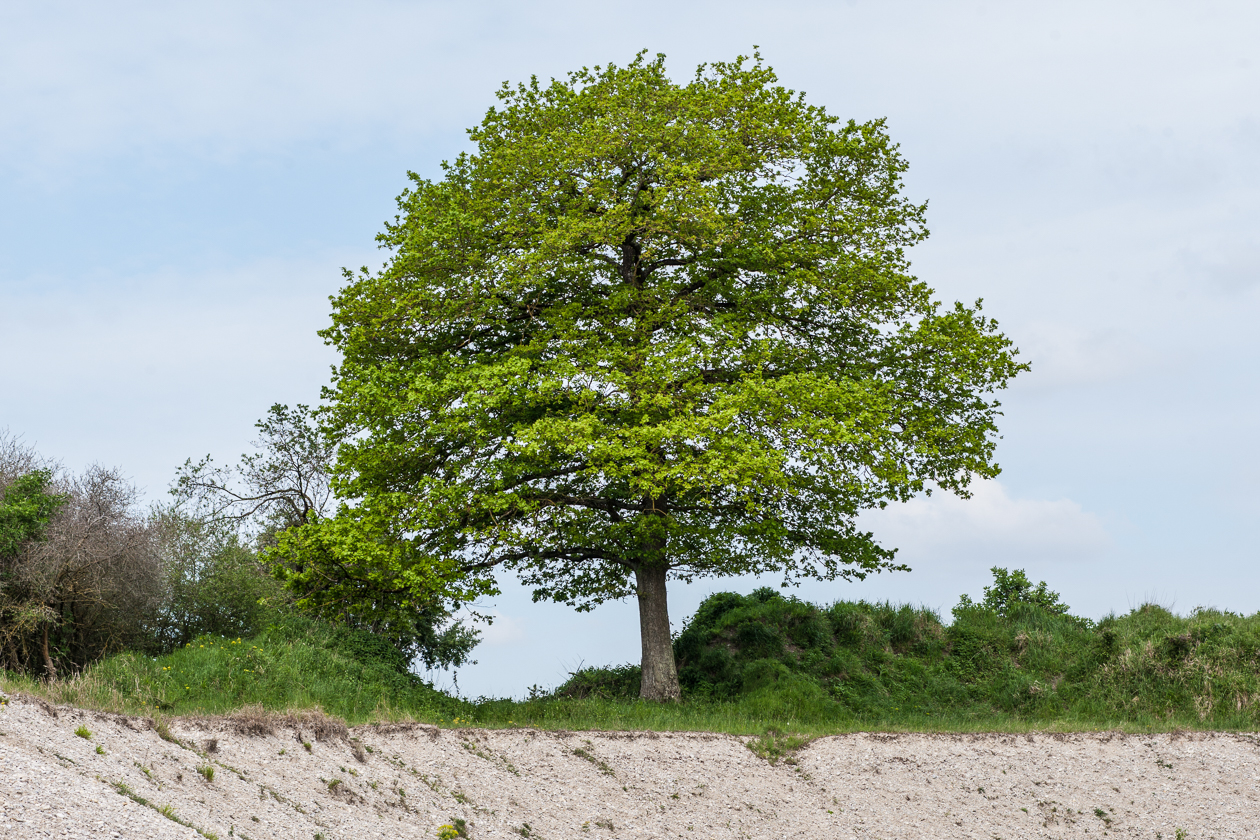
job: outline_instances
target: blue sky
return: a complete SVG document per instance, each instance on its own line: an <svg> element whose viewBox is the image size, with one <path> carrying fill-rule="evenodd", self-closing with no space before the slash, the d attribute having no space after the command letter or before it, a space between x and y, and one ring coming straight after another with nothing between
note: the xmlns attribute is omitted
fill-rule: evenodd
<svg viewBox="0 0 1260 840"><path fill-rule="evenodd" d="M717 3L13 3L0 6L0 426L75 470L94 462L120 467L157 500L182 460L210 453L227 461L250 449L254 423L273 402L315 402L335 357L318 339L343 267L381 263L373 242L412 169L427 176L468 145L463 130L479 121L499 84L660 51L680 79L698 64L760 49L785 83L842 118L884 118L911 165L907 194L928 202L932 238L912 254L915 270L945 301L981 298L1034 367L1003 396L1002 476L965 501L933 496L866 519L915 571L855 584L805 585L797 594L820 601L859 597L923 603L947 613L963 591L978 596L994 564L1023 569L1052 585L1077 612L1095 617L1155 600L1183 612L1201 604L1250 613L1260 610L1260 454L1256 419L1260 405L1260 95L1260 7L1247 3L723 2ZM635 605L613 603L587 615L539 604L506 579L504 596L482 606L499 617L458 682L465 694L522 694L529 684L553 685L575 666L638 659ZM712 590L752 588L754 581L723 579L671 590L671 613L677 624Z"/></svg>

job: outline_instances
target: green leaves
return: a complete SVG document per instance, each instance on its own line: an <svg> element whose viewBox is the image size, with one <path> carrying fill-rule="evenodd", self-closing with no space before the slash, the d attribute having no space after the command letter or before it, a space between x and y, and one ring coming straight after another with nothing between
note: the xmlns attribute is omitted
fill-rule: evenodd
<svg viewBox="0 0 1260 840"><path fill-rule="evenodd" d="M662 59L640 55L629 65L586 68L561 81L504 87L482 124L468 132L477 149L445 164L441 182L419 179L399 199L400 215L378 239L393 255L383 272L348 276L323 336L344 354L327 396L329 429L341 440L335 486L368 513L353 528L389 536L363 563L395 573L414 568L417 584L460 593L459 575L507 565L545 596L582 606L631 593L630 574L645 565L667 565L677 577L778 571L787 578L856 576L895 566L892 553L854 525L860 510L919 493L927 481L962 493L973 475L992 476L998 405L989 395L1022 370L1008 339L974 307L939 309L929 289L910 274L905 249L926 237L924 209L900 195L904 163L881 121L845 124L778 84L759 56L705 66L685 85L669 79ZM331 558L351 544L317 530Z"/></svg>
<svg viewBox="0 0 1260 840"><path fill-rule="evenodd" d="M1058 593L1048 590L1046 582L1041 581L1035 587L1022 569L1011 572L1001 567L993 567L994 583L992 587L985 587L983 607L1005 617L1016 605L1023 604L1034 605L1053 615L1066 615L1069 609L1068 605L1061 603ZM967 596L963 596L960 606L969 606L971 602Z"/></svg>
<svg viewBox="0 0 1260 840"><path fill-rule="evenodd" d="M448 620L448 607L499 593L487 576L467 573L453 552L426 550L426 545L398 534L391 514L372 504L355 509L343 508L335 517L316 519L278 533L275 545L263 550L262 557L296 597L296 606L303 611L351 627L368 628L404 652L406 661L418 656L430 667L462 664L477 641L476 633Z"/></svg>
<svg viewBox="0 0 1260 840"><path fill-rule="evenodd" d="M0 560L16 557L26 543L42 538L46 528L55 513L66 502L66 496L49 492L53 475L47 470L36 470L15 479L4 491L0 509Z"/></svg>

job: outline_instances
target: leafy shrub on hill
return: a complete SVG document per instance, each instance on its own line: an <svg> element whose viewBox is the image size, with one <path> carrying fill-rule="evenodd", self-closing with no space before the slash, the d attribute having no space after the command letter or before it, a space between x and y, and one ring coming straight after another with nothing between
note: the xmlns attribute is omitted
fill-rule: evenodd
<svg viewBox="0 0 1260 840"><path fill-rule="evenodd" d="M552 693L553 697L579 699L591 698L604 699L633 699L639 696L641 684L641 665L623 665L617 666L583 668L571 673L570 679Z"/></svg>
<svg viewBox="0 0 1260 840"><path fill-rule="evenodd" d="M721 592L704 601L675 643L681 682L690 695L718 699L730 699L766 687L769 673L792 673L809 675L825 687L850 678L861 662L873 658L882 662L890 656L913 651L917 656L940 657L942 630L939 620L930 611L908 607L840 602L825 610L765 587L747 596ZM769 667L769 662L781 665L787 672Z"/></svg>
<svg viewBox="0 0 1260 840"><path fill-rule="evenodd" d="M1014 609L1030 605L1038 607L1048 613L1059 615L1067 614L1069 607L1061 602L1058 593L1049 591L1045 582L1040 582L1034 587L1022 569L1012 572L1000 567L991 567L995 579L994 586L984 588L984 600L980 606L1005 617ZM956 610L965 609L975 606L969 595L963 594Z"/></svg>
<svg viewBox="0 0 1260 840"><path fill-rule="evenodd" d="M1260 613L1249 617L1203 608L1183 618L1153 604L1096 623L1025 601L1008 602L1003 613L982 603L961 603L946 628L929 609L843 601L823 608L765 588L748 595L718 593L705 601L675 641L685 702L662 705L638 700L638 665L581 669L553 693L534 693L528 700L465 701L439 692L407 671L407 661L387 639L294 614L280 618L252 640L203 636L159 659L128 653L109 658L62 684L56 702L132 711L224 712L252 703L279 710L314 706L353 722L401 713L430 721L571 728L672 728L738 731L888 727L964 729L1033 725L1096 728L1109 726L1255 728L1260 724Z"/></svg>
<svg viewBox="0 0 1260 840"><path fill-rule="evenodd" d="M138 648L152 654L166 654L203 635L234 637L253 637L291 609L291 599L281 583L275 580L260 562L255 552L242 544L235 529L213 520L186 515L172 509L159 509L152 518L165 577L163 596L146 618L144 638Z"/></svg>
<svg viewBox="0 0 1260 840"><path fill-rule="evenodd" d="M995 581L980 604L962 598L947 628L931 610L903 605L839 602L823 608L764 587L748 595L718 593L705 600L674 643L685 701L735 704L746 713L768 720L928 723L931 719L984 720L1007 717L1031 721L1089 721L1245 727L1260 724L1260 613L1250 618L1203 608L1184 618L1152 604L1096 623L1073 615L1043 583L1033 587L1022 571L994 570ZM552 697L633 699L637 668L626 666L578 670Z"/></svg>
<svg viewBox="0 0 1260 840"><path fill-rule="evenodd" d="M1191 712L1200 722L1230 721L1232 725L1260 724L1260 613L1248 617L1201 607L1183 619L1160 607L1147 604L1123 618L1100 621L1100 631L1108 636L1105 646L1109 654L1099 653L1098 682L1105 687L1113 705L1131 713L1167 717Z"/></svg>

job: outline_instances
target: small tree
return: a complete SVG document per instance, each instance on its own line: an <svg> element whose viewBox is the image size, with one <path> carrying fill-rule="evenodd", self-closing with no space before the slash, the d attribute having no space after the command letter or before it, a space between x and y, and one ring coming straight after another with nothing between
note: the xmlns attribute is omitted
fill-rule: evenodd
<svg viewBox="0 0 1260 840"><path fill-rule="evenodd" d="M979 606L1006 617L1015 606L1021 604L1034 605L1054 615L1066 615L1070 607L1061 602L1059 593L1048 590L1047 582L1043 581L1034 586L1023 570L1010 571L1000 567L992 567L991 571L994 576L994 586L985 587L983 601L977 606L967 594L960 596L960 602L954 611L956 615L961 611Z"/></svg>
<svg viewBox="0 0 1260 840"><path fill-rule="evenodd" d="M48 611L44 604L35 599L26 579L26 554L32 544L44 538L52 518L65 502L65 498L51 491L52 473L46 469L39 469L28 473L9 476L0 475L0 649L4 654L4 666L16 671L29 667L31 640L42 627L44 659L42 663L49 672L55 674L55 668L48 653L47 637Z"/></svg>
<svg viewBox="0 0 1260 840"><path fill-rule="evenodd" d="M177 507L165 514L166 533L177 535L197 532L199 543L171 542L171 600L153 626L163 640L188 634L195 625L248 622L257 612L246 609L239 596L246 591L265 590L247 567L265 567L285 584L298 609L328 620L369 631L389 642L410 661L419 658L429 667L463 664L478 641L478 634L452 618L437 587L416 578L403 582L370 572L381 564L360 560L396 550L398 542L382 538L383 530L357 527L365 511L345 509L335 518L329 471L338 447L314 421L310 407L275 404L258 424L257 452L243 456L236 468L216 465L210 457L184 463L172 487ZM240 557L244 542L253 542L259 552L257 559Z"/></svg>
<svg viewBox="0 0 1260 840"><path fill-rule="evenodd" d="M164 573L163 597L145 621L143 648L154 653L166 653L205 633L238 638L252 636L266 629L267 624L289 608L290 600L283 587L258 560L256 551L242 543L233 523L191 516L169 507L152 512L152 524Z"/></svg>
<svg viewBox="0 0 1260 840"><path fill-rule="evenodd" d="M51 490L55 466L38 456L32 448L23 445L5 429L0 431L0 562L14 560L28 543L42 538L53 516L66 500ZM12 569L0 571L0 586L12 579Z"/></svg>
<svg viewBox="0 0 1260 840"><path fill-rule="evenodd" d="M938 307L929 288L910 274L904 249L925 238L924 209L900 196L904 163L881 122L843 123L780 85L759 58L702 66L688 84L669 79L662 59L640 56L628 66L583 69L564 80L502 88L497 106L469 134L477 149L443 165L442 181L420 179L398 199L401 214L378 239L394 253L384 271L349 275L323 336L344 354L329 391L328 425L340 441L337 487L357 505L357 527L378 532L380 551L351 560L384 580L429 584L458 599L494 591L494 568L512 569L542 597L587 609L607 599L638 598L642 642L643 698L679 698L667 605L667 580L771 572L793 579L852 577L903 566L855 522L860 511L907 499L931 484L965 496L971 478L998 474L993 455L999 403L989 396L1022 369L1007 338L973 306Z"/></svg>
<svg viewBox="0 0 1260 840"><path fill-rule="evenodd" d="M216 465L209 455L195 463L188 459L179 471L171 491L179 505L195 509L200 519L213 522L230 522L266 543L277 532L329 514L333 504L329 478L336 447L312 420L310 407L299 404L293 409L281 404L273 404L266 417L254 425L261 435L254 445L260 451L242 456L237 468Z"/></svg>

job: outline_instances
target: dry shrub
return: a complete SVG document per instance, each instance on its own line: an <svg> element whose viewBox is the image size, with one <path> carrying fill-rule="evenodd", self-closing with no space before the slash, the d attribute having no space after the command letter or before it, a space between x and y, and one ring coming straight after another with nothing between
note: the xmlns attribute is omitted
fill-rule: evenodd
<svg viewBox="0 0 1260 840"><path fill-rule="evenodd" d="M321 742L332 739L347 740L350 732L344 721L328 715L319 708L297 711L279 712L267 710L260 705L249 705L227 715L224 719L230 729L239 734L257 737L272 735L279 729L290 729L299 734L304 731L312 732L316 741Z"/></svg>
<svg viewBox="0 0 1260 840"><path fill-rule="evenodd" d="M161 564L148 518L137 510L139 493L117 470L93 465L80 476L71 476L0 431L0 498L15 481L41 470L47 488L41 492L59 499L55 512L40 533L0 560L6 584L0 592L0 661L11 670L55 680L60 674L72 673L93 660L128 646L140 631L141 619L161 597L163 580Z"/></svg>
<svg viewBox="0 0 1260 840"><path fill-rule="evenodd" d="M267 710L260 705L252 704L243 707L227 716L226 721L229 727L236 733L255 737L264 737L274 734L276 727L276 714Z"/></svg>
<svg viewBox="0 0 1260 840"><path fill-rule="evenodd" d="M309 729L314 734L316 741L322 742L333 739L346 740L349 736L348 728L344 721L327 715L322 709L317 708L298 712L288 712L283 719L286 725L298 731Z"/></svg>

